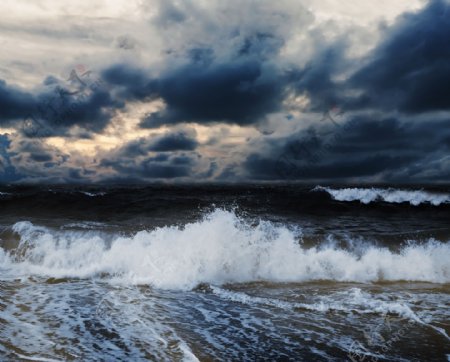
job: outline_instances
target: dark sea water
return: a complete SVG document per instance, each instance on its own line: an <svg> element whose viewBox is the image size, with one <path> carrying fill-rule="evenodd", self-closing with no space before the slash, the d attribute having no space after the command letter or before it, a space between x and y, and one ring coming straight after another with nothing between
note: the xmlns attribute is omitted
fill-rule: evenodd
<svg viewBox="0 0 450 362"><path fill-rule="evenodd" d="M262 186L196 186L101 186L17 186L0 188L0 361L410 361L450 361L450 189L445 187L322 187L298 185Z"/></svg>

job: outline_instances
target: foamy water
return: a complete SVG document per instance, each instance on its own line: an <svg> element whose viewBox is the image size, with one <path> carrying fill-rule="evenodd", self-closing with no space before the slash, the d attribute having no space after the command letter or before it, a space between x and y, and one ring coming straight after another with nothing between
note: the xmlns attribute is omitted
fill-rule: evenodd
<svg viewBox="0 0 450 362"><path fill-rule="evenodd" d="M433 240L418 244L412 241L406 244L396 252L384 247L367 244L349 249L340 248L332 243L325 243L309 248L303 247L301 234L285 227L262 221L255 227L240 219L231 211L217 210L207 215L203 220L180 227L164 227L149 231L141 231L130 237L106 235L97 231L55 231L26 222L18 222L12 228L20 237L20 243L16 249L6 251L1 249L3 276L36 275L60 278L65 277L89 278L103 275L113 282L125 284L149 284L156 287L172 289L191 289L201 283L221 284L259 281L282 282L302 282L316 280L363 282L396 281L418 281L440 283L450 283L450 245Z"/></svg>
<svg viewBox="0 0 450 362"><path fill-rule="evenodd" d="M361 203L368 204L377 201L381 201L389 203L409 203L415 206L422 204L430 204L436 206L443 204L450 203L450 195L443 193L442 194L423 191L413 191L393 189L367 188L344 188L336 189L318 186L312 190L315 191L325 191L331 195L335 200L342 201L360 201Z"/></svg>

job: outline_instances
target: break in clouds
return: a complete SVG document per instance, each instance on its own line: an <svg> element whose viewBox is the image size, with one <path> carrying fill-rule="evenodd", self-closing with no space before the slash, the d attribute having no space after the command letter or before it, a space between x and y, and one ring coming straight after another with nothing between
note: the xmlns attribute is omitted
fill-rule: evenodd
<svg viewBox="0 0 450 362"><path fill-rule="evenodd" d="M95 182L198 181L237 182L241 181L446 182L450 175L450 99L448 89L450 81L450 5L446 0L384 2L374 5L313 0L297 1L226 1L118 1L106 10L102 1L64 7L51 1L38 1L31 5L23 0L0 5L5 16L0 20L2 48L0 72L0 172L2 182Z"/></svg>

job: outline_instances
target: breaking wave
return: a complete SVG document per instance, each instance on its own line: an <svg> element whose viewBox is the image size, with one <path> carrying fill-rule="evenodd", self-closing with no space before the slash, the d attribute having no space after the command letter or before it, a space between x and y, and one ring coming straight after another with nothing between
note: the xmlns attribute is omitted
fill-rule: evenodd
<svg viewBox="0 0 450 362"><path fill-rule="evenodd" d="M217 209L199 221L180 227L163 227L148 231L140 231L132 236L110 235L96 231L53 230L24 221L14 224L13 230L20 238L19 244L12 248L0 248L0 278L35 275L57 278L71 277L78 278L102 277L114 282L129 284L149 284L159 288L176 289L191 289L201 283L220 285L227 283L258 281L289 282L300 282L314 280L324 280L366 282L387 281L419 281L441 283L450 283L450 245L433 240L420 244L406 244L398 253L381 246L367 245L357 250L345 249L329 244L318 245L311 248L304 247L296 232L285 227L262 221L255 226L241 219L233 212Z"/></svg>
<svg viewBox="0 0 450 362"><path fill-rule="evenodd" d="M437 206L443 204L450 203L450 195L442 193L434 193L423 191L412 191L404 190L373 188L348 188L334 189L326 187L317 186L313 191L324 191L331 195L336 201L360 201L361 203L368 204L372 202L381 201L389 203L409 203L415 206L428 203Z"/></svg>

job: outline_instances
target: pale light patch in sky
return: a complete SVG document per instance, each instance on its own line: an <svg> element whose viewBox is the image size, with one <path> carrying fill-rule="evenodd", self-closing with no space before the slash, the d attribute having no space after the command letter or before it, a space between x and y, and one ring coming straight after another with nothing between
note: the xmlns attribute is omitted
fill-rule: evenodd
<svg viewBox="0 0 450 362"><path fill-rule="evenodd" d="M68 16L66 15L81 17L136 17L141 1L137 0L93 0L82 2L76 2L68 0L35 0L31 1L27 0L3 0L0 4L0 11L2 11L2 17L19 17L23 19L35 19L41 17L48 17L46 18Z"/></svg>
<svg viewBox="0 0 450 362"><path fill-rule="evenodd" d="M133 58L136 63L141 56L143 61L156 57L153 53L142 52L137 49L130 49L126 52L118 48L117 39L128 35L132 39L146 38L150 29L148 25L143 19L140 11L140 1L108 1L96 0L87 2L57 1L50 0L40 1L7 1L0 2L0 12L2 16L0 23L0 44L2 48L0 55L0 76L15 84L25 87L31 87L39 85L47 75L65 76L68 68L81 63L93 69L102 68L110 63L112 58L119 62ZM139 47L147 45L145 41L134 41ZM148 44L153 47L151 39Z"/></svg>
<svg viewBox="0 0 450 362"><path fill-rule="evenodd" d="M49 138L47 142L53 146L70 153L73 150L90 157L100 152L104 152L115 148L130 141L143 137L149 137L152 135L161 134L166 130L163 128L155 130L145 129L139 127L140 119L147 113L159 109L161 105L161 101L155 101L150 103L129 103L125 111L119 110L115 116L102 133L98 134L94 134L91 138L76 138L54 137Z"/></svg>
<svg viewBox="0 0 450 362"><path fill-rule="evenodd" d="M372 1L350 0L303 0L303 2L314 14L318 22L324 22L332 20L340 22L344 24L352 24L362 26L375 25L380 21L384 20L390 23L394 21L397 16L406 11L414 11L419 9L424 6L425 0L382 0Z"/></svg>
<svg viewBox="0 0 450 362"><path fill-rule="evenodd" d="M0 134L10 134L18 132L16 131L18 130L14 128L10 128L2 127L0 129Z"/></svg>

